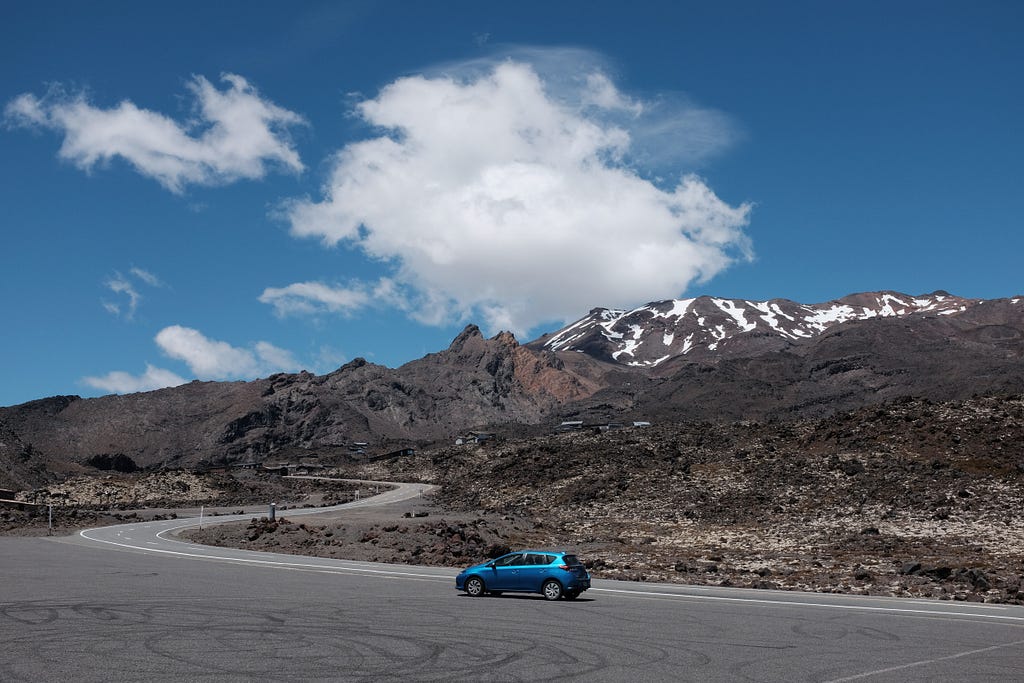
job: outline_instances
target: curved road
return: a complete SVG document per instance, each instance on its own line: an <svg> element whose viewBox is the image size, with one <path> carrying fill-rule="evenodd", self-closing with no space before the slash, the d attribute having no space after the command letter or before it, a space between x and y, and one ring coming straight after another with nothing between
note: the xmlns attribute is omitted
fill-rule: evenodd
<svg viewBox="0 0 1024 683"><path fill-rule="evenodd" d="M453 569L389 565L242 551L184 543L173 538L174 530L197 525L198 519L179 519L88 530L66 538L0 538L0 681L278 680L423 681L481 680L496 681L582 680L593 681L1024 681L1024 607L601 581L575 602L548 603L537 595L471 599L453 590ZM420 495L420 485L401 485L393 491L343 506L286 511L289 517L391 503ZM249 514L205 519L204 524L252 518Z"/></svg>

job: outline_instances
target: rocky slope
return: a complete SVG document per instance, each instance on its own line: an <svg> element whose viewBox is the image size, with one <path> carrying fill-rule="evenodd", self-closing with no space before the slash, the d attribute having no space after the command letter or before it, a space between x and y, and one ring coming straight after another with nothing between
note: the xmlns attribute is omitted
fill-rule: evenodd
<svg viewBox="0 0 1024 683"><path fill-rule="evenodd" d="M93 457L125 455L141 467L174 467L262 460L271 453L283 458L312 449L344 452L352 442L372 442L376 451L445 437L476 425L536 423L557 406L590 394L601 385L600 373L586 369L569 372L552 353L525 350L507 333L485 340L476 327L471 325L445 350L393 370L358 359L327 375L281 374L250 382L193 382L180 387L128 395L96 398L56 397L0 409L0 464L0 486L28 481L32 462L42 463L47 470L63 473L82 472L81 463Z"/></svg>
<svg viewBox="0 0 1024 683"><path fill-rule="evenodd" d="M495 543L573 547L590 560L597 576L724 585L997 601L1023 602L1024 574L1024 397L1018 395L945 403L908 399L811 421L730 424L688 423L604 432L574 432L480 447L447 448L416 458L380 463L358 470L364 476L424 478L441 484L440 504L479 518L416 543L408 535L377 533L374 556L417 562L485 553ZM494 519L517 520L502 530Z"/></svg>

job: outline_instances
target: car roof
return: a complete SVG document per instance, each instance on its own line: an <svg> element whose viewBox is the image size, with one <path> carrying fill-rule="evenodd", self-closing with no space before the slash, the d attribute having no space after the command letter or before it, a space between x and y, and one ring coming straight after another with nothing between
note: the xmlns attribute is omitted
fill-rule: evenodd
<svg viewBox="0 0 1024 683"><path fill-rule="evenodd" d="M505 554L522 553L533 553L556 554L564 555L567 554L572 554L567 551L561 550L540 549L534 548L527 548L511 551Z"/></svg>

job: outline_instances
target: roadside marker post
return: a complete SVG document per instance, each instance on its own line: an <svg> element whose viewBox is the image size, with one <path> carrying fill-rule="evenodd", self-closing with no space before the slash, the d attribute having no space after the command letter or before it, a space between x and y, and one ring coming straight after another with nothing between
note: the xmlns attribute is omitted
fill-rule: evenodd
<svg viewBox="0 0 1024 683"><path fill-rule="evenodd" d="M48 535L52 536L53 532L53 508L52 504L48 504Z"/></svg>
<svg viewBox="0 0 1024 683"><path fill-rule="evenodd" d="M269 506L269 511L268 515L270 521L274 521L276 517L276 503L271 502Z"/></svg>
<svg viewBox="0 0 1024 683"><path fill-rule="evenodd" d="M201 506L199 522L199 529L201 532L202 528L204 512L204 507L206 506Z"/></svg>

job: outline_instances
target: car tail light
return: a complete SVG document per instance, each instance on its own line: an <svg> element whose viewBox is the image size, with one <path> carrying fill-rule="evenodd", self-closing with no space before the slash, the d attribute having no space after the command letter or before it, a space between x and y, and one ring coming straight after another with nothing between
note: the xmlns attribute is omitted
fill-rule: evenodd
<svg viewBox="0 0 1024 683"><path fill-rule="evenodd" d="M569 565L565 564L562 564L558 565L558 568L562 570L567 571L570 569Z"/></svg>

